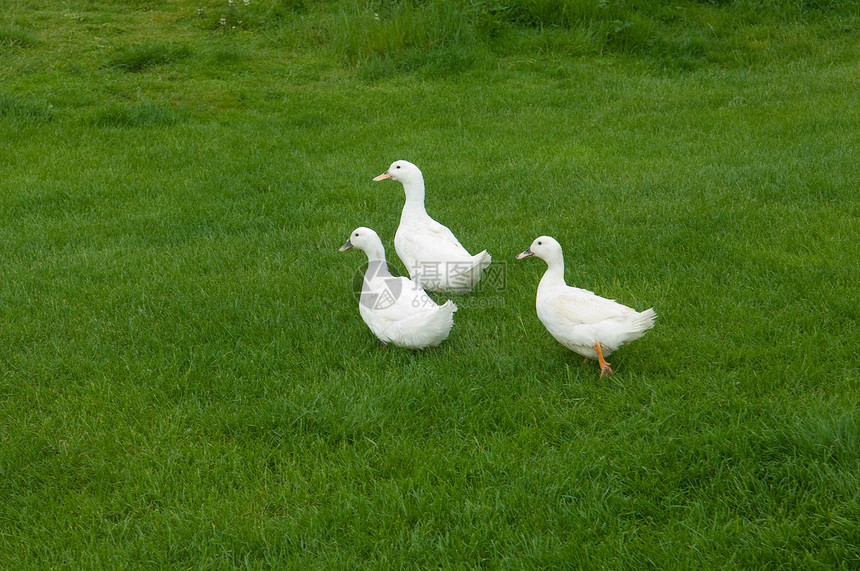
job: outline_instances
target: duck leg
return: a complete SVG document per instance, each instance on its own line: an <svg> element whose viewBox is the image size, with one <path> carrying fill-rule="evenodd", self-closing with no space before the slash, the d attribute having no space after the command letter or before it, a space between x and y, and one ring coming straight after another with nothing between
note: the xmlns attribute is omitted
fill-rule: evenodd
<svg viewBox="0 0 860 571"><path fill-rule="evenodd" d="M593 347L597 353L600 366L601 370L600 378L606 375L611 375L615 372L611 368L609 363L605 360L603 354L602 349L599 343L595 343Z"/></svg>

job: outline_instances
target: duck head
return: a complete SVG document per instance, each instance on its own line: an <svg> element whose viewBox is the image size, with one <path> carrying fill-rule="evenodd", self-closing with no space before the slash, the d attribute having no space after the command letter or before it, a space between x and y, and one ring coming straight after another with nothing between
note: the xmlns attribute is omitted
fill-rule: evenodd
<svg viewBox="0 0 860 571"><path fill-rule="evenodd" d="M391 179L405 185L413 181L419 181L423 182L423 175L416 165L404 160L398 160L393 163L387 171L374 178L373 181L379 181Z"/></svg>
<svg viewBox="0 0 860 571"><path fill-rule="evenodd" d="M384 248L381 240L375 231L366 227L359 227L354 230L346 242L338 251L341 252L355 248L365 252L370 260L385 260Z"/></svg>
<svg viewBox="0 0 860 571"><path fill-rule="evenodd" d="M554 238L547 236L541 236L534 240L530 247L516 256L516 259L522 259L535 256L540 258L548 263L557 259L562 259L562 249L560 245Z"/></svg>

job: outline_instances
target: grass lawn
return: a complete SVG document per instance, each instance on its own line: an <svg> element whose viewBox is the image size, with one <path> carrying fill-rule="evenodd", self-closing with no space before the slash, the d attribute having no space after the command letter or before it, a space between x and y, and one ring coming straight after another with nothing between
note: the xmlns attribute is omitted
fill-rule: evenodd
<svg viewBox="0 0 860 571"><path fill-rule="evenodd" d="M0 15L0 567L10 569L211 568L835 568L860 566L860 18L853 2L594 2L587 0L527 0L504 3L215 0L11 0ZM425 172L428 213L449 226L469 250L492 253L491 279L471 295L459 296L452 335L438 349L418 352L382 347L360 319L352 282L364 256L336 251L357 225L379 232L392 266L404 272L392 245L404 196L400 184L371 182L396 159L410 160ZM567 282L659 316L654 330L610 358L616 374L607 378L553 340L535 316L534 297L544 262L513 258L541 234L553 235L564 246Z"/></svg>

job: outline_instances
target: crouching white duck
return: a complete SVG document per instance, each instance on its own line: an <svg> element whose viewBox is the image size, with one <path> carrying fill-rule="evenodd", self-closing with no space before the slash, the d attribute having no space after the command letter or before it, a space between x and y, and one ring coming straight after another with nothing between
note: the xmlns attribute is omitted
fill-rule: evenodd
<svg viewBox="0 0 860 571"><path fill-rule="evenodd" d="M614 373L606 359L616 349L641 337L653 326L656 315L653 308L640 312L609 299L598 296L590 291L569 286L564 281L564 262L562 248L556 240L547 236L541 236L535 240L528 249L515 257L519 259L536 256L544 260L548 267L539 284L536 297L537 315L552 336L563 345L588 359L598 359L601 370L600 378Z"/></svg>
<svg viewBox="0 0 860 571"><path fill-rule="evenodd" d="M370 228L360 227L353 231L349 238L339 251L357 248L365 252L368 259L368 266L364 275L359 304L360 315L371 330L384 344L390 344L411 349L419 349L437 346L447 338L453 325L453 315L457 308L451 299L439 307L418 284L407 278L392 276L387 267L384 248L378 234Z"/></svg>
<svg viewBox="0 0 860 571"><path fill-rule="evenodd" d="M396 252L407 268L411 278L430 291L449 291L457 293L466 293L472 290L481 278L482 271L491 264L491 257L485 250L473 256L460 244L450 229L430 217L425 210L425 186L422 172L413 164L404 160L398 160L384 173L372 179L376 181L391 179L403 184L406 199L402 210L400 223L395 235L394 243Z"/></svg>

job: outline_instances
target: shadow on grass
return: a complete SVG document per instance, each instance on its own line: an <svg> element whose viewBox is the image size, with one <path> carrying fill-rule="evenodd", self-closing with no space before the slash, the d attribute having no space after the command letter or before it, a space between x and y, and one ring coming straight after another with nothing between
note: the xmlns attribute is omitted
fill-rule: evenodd
<svg viewBox="0 0 860 571"><path fill-rule="evenodd" d="M140 45L121 47L114 56L107 62L107 66L117 69L133 73L141 72L155 66L175 63L190 56L192 51L186 46L176 46L161 44L144 44Z"/></svg>
<svg viewBox="0 0 860 571"><path fill-rule="evenodd" d="M0 94L0 117L9 122L19 124L23 123L27 124L40 125L49 122L53 117L53 107L49 104L39 101L34 101L11 95Z"/></svg>

